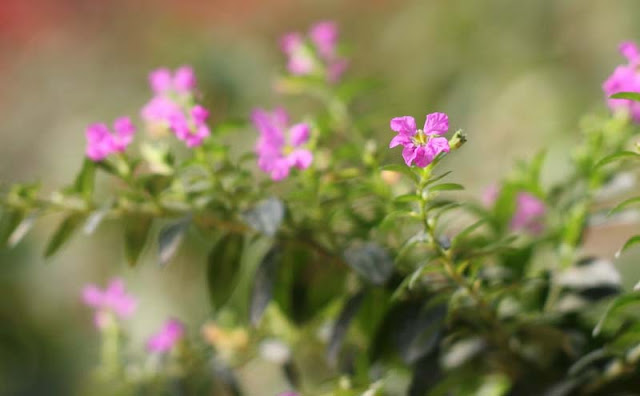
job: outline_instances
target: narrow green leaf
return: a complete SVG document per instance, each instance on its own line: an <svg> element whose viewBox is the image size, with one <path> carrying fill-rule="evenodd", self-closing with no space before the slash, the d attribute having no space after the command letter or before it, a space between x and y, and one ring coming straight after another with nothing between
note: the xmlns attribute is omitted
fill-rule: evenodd
<svg viewBox="0 0 640 396"><path fill-rule="evenodd" d="M593 331L593 336L599 335L607 319L616 311L626 306L636 303L640 302L640 292L636 291L623 295L615 299L609 306L597 324Z"/></svg>
<svg viewBox="0 0 640 396"><path fill-rule="evenodd" d="M570 376L574 376L578 374L593 363L597 361L610 356L610 352L603 348L599 348L583 356L579 359L569 368L568 373Z"/></svg>
<svg viewBox="0 0 640 396"><path fill-rule="evenodd" d="M335 366L338 360L338 356L348 330L350 324L358 312L362 303L364 296L364 291L361 290L349 297L344 304L339 315L332 328L331 331L327 348L327 356L330 363Z"/></svg>
<svg viewBox="0 0 640 396"><path fill-rule="evenodd" d="M95 181L95 174L96 166L94 162L86 158L83 163L81 170L76 177L74 184L74 191L82 195L85 199L89 199L93 193Z"/></svg>
<svg viewBox="0 0 640 396"><path fill-rule="evenodd" d="M598 161L594 167L594 169L597 169L612 162L619 160L633 158L637 159L640 158L640 154L636 152L628 151L622 151L607 156Z"/></svg>
<svg viewBox="0 0 640 396"><path fill-rule="evenodd" d="M464 190L464 188L462 185L455 183L442 183L429 188L430 191L455 191Z"/></svg>
<svg viewBox="0 0 640 396"><path fill-rule="evenodd" d="M244 247L244 236L239 234L226 234L218 241L209 253L207 261L207 283L211 305L216 309L224 305L228 300L235 288L238 280L238 275L240 272Z"/></svg>
<svg viewBox="0 0 640 396"><path fill-rule="evenodd" d="M191 221L191 217L186 217L164 227L160 232L158 236L158 263L161 267L167 264L175 254L180 245L189 226Z"/></svg>
<svg viewBox="0 0 640 396"><path fill-rule="evenodd" d="M124 240L125 256L130 266L135 266L147 242L152 224L152 218L140 215L131 215L124 220Z"/></svg>
<svg viewBox="0 0 640 396"><path fill-rule="evenodd" d="M401 203L416 202L421 200L421 199L418 195L414 194L404 194L394 198L393 201L395 203Z"/></svg>
<svg viewBox="0 0 640 396"><path fill-rule="evenodd" d="M112 198L107 201L101 207L91 213L85 222L83 228L83 232L88 235L92 234L94 232L111 210L114 202Z"/></svg>
<svg viewBox="0 0 640 396"><path fill-rule="evenodd" d="M623 246L620 250L616 255L618 255L622 253L631 247L636 245L640 243L640 235L635 235L627 240Z"/></svg>
<svg viewBox="0 0 640 396"><path fill-rule="evenodd" d="M79 226L83 219L81 215L70 215L62 221L62 223L58 227L49 241L45 249L44 254L45 258L51 257L54 254L62 247L64 243L68 241L77 227Z"/></svg>
<svg viewBox="0 0 640 396"><path fill-rule="evenodd" d="M623 210L629 206L636 204L640 204L640 197L633 197L622 202L613 208L609 211L608 216L619 212Z"/></svg>
<svg viewBox="0 0 640 396"><path fill-rule="evenodd" d="M640 101L640 93L636 92L619 92L610 96L611 99L626 99L636 101Z"/></svg>
<svg viewBox="0 0 640 396"><path fill-rule="evenodd" d="M487 223L487 219L482 219L478 221L467 227L460 232L453 238L452 243L454 246L458 244L457 243L465 238L480 227Z"/></svg>
<svg viewBox="0 0 640 396"><path fill-rule="evenodd" d="M38 213L34 212L28 216L22 219L22 220L13 231L9 236L7 242L7 246L11 248L17 245L32 228L38 216Z"/></svg>
<svg viewBox="0 0 640 396"><path fill-rule="evenodd" d="M1 216L0 242L4 245L8 244L8 241L15 232L16 228L20 226L25 216L22 211L14 210L8 210L3 210L2 217Z"/></svg>
<svg viewBox="0 0 640 396"><path fill-rule="evenodd" d="M254 326L258 325L267 307L273 296L273 290L275 281L277 277L281 254L279 246L274 246L265 256L262 260L256 272L252 289L250 303L250 323Z"/></svg>
<svg viewBox="0 0 640 396"><path fill-rule="evenodd" d="M440 175L430 179L429 180L426 184L426 186L428 186L437 182L449 175L453 171L448 171Z"/></svg>

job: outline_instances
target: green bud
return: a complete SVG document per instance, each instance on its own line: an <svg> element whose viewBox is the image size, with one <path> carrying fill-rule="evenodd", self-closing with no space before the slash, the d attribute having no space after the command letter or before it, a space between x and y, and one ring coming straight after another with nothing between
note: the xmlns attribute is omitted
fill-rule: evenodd
<svg viewBox="0 0 640 396"><path fill-rule="evenodd" d="M452 150L455 150L461 147L467 140L466 135L461 132L463 131L459 130L455 132L455 133L449 141L449 145Z"/></svg>

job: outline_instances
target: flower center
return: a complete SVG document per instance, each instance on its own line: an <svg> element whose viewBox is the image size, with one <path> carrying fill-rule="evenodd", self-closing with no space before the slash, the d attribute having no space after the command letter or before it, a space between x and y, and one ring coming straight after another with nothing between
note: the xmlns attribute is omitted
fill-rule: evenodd
<svg viewBox="0 0 640 396"><path fill-rule="evenodd" d="M420 129L418 129L416 133L412 138L413 143L417 146L420 146L425 145L428 143L430 136L424 133L424 131Z"/></svg>
<svg viewBox="0 0 640 396"><path fill-rule="evenodd" d="M294 149L293 146L289 145L290 144L285 144L282 148L282 154L285 156L287 156L292 153Z"/></svg>

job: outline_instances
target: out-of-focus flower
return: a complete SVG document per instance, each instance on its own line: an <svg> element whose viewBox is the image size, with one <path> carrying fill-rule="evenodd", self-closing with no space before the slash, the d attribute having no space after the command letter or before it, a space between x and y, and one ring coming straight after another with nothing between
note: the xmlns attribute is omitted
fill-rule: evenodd
<svg viewBox="0 0 640 396"><path fill-rule="evenodd" d="M115 120L113 127L113 134L109 129L107 125L102 123L98 123L89 125L86 130L86 137L87 141L86 152L87 157L96 162L104 160L108 156L113 153L120 152L124 152L129 144L133 141L133 136L135 133L135 128L128 117L122 117Z"/></svg>
<svg viewBox="0 0 640 396"><path fill-rule="evenodd" d="M228 359L232 358L235 354L246 349L249 343L249 336L247 332L244 328L224 329L212 322L210 322L203 325L201 331L202 336L206 342L215 348L216 350L223 358Z"/></svg>
<svg viewBox="0 0 640 396"><path fill-rule="evenodd" d="M390 128L398 134L391 141L389 147L391 148L401 145L404 147L402 153L405 162L409 167L413 164L419 167L425 167L431 163L440 153L450 151L448 140L440 135L445 134L449 128L448 116L444 113L432 113L427 115L423 129L417 129L415 119L409 116L393 118L390 123Z"/></svg>
<svg viewBox="0 0 640 396"><path fill-rule="evenodd" d="M87 285L83 288L82 297L83 302L88 306L95 308L94 322L97 328L104 328L110 316L115 314L118 317L124 319L131 317L134 313L137 305L137 301L133 296L126 293L124 288L124 284L121 279L117 278L111 281L105 290L99 289L96 285L92 284Z"/></svg>
<svg viewBox="0 0 640 396"><path fill-rule="evenodd" d="M149 76L149 82L153 91L156 95L171 93L193 93L196 85L196 79L193 69L189 66L186 65L179 67L173 74L169 68L160 68L151 72Z"/></svg>
<svg viewBox="0 0 640 396"><path fill-rule="evenodd" d="M332 21L321 21L311 26L308 34L308 38L297 32L293 32L283 35L280 41L280 46L282 50L288 58L287 65L287 69L291 74L300 76L311 75L324 75L328 81L334 83L338 81L348 66L348 61L338 55L337 49L339 33L336 23Z"/></svg>
<svg viewBox="0 0 640 396"><path fill-rule="evenodd" d="M254 110L251 116L252 122L260 134L255 149L258 156L258 166L265 172L270 174L272 180L278 181L287 178L291 168L305 169L309 167L313 160L313 153L302 147L308 142L310 135L310 126L304 123L299 123L289 127L289 117L284 109L279 108L270 113L260 109Z"/></svg>
<svg viewBox="0 0 640 396"><path fill-rule="evenodd" d="M163 353L170 351L184 335L184 327L182 323L176 319L171 319L167 320L159 332L150 337L147 343L147 348L150 352Z"/></svg>
<svg viewBox="0 0 640 396"><path fill-rule="evenodd" d="M295 392L289 391L288 392L284 392L279 394L278 396L299 396L299 394Z"/></svg>
<svg viewBox="0 0 640 396"><path fill-rule="evenodd" d="M619 65L608 79L603 84L602 88L606 95L608 105L612 111L626 111L635 122L640 122L640 102L624 99L611 99L610 96L620 92L636 92L640 93L640 70L638 69L640 65L640 52L634 42L623 42L619 47L620 53L627 58L628 63L624 65Z"/></svg>
<svg viewBox="0 0 640 396"><path fill-rule="evenodd" d="M150 73L149 80L151 88L155 95L141 110L141 116L146 122L150 130L156 133L161 130L171 130L175 136L191 148L201 145L204 139L210 135L210 130L206 123L210 112L201 105L194 105L194 96L196 81L192 68L188 66L182 66L173 73L167 68L156 69Z"/></svg>
<svg viewBox="0 0 640 396"><path fill-rule="evenodd" d="M546 208L542 200L527 192L519 192L516 196L516 202L515 211L510 222L510 229L514 231L526 231L533 234L538 234L544 229L543 218L546 212ZM496 185L492 185L486 189L483 195L482 199L484 206L490 206L494 205L500 193L500 188Z"/></svg>

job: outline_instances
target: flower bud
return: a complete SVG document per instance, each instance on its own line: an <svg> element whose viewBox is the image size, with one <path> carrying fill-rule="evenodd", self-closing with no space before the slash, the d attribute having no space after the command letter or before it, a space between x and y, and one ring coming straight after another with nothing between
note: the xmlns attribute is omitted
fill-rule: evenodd
<svg viewBox="0 0 640 396"><path fill-rule="evenodd" d="M463 131L459 130L452 136L452 137L449 141L449 143L450 149L454 150L460 148L467 140L466 135L461 132Z"/></svg>

